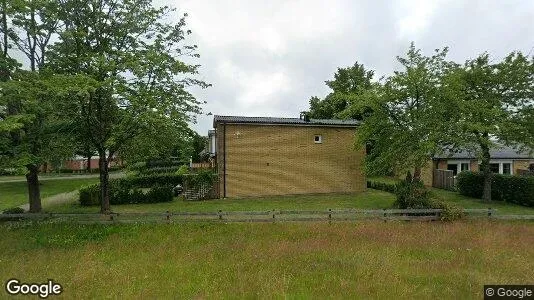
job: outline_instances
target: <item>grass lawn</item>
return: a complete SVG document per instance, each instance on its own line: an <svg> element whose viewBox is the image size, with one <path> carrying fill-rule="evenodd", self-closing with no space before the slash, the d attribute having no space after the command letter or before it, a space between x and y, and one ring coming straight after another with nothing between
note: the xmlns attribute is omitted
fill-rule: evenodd
<svg viewBox="0 0 534 300"><path fill-rule="evenodd" d="M3 284L8 278L17 278L25 282L45 282L49 278L63 285L63 298L209 298L393 298L482 299L483 284L533 284L534 273L534 223L521 222L462 221L453 223L425 222L371 222L309 223L227 224L189 224L85 225L50 223L0 225L0 280ZM0 295L7 297L3 288Z"/></svg>
<svg viewBox="0 0 534 300"><path fill-rule="evenodd" d="M391 208L394 200L394 195L381 191L369 189L367 192L356 194L342 194L287 196L256 198L234 199L222 199L202 201L184 201L177 197L173 202L166 203L127 205L115 205L111 207L114 212L142 212L189 211L208 211L215 212L219 210L228 211L256 211L279 210L318 210L359 208L366 209L376 209ZM70 202L47 206L45 204L44 209L49 212L73 212L78 213L99 212L99 207L84 207L80 206L76 196Z"/></svg>
<svg viewBox="0 0 534 300"><path fill-rule="evenodd" d="M0 211L9 208L24 204L28 202L28 198L27 183L23 181L17 182L0 182ZM78 189L84 185L98 182L98 178L75 178L71 179L66 179L46 180L40 181L41 185L41 197L42 199L47 197L62 193L73 191Z"/></svg>

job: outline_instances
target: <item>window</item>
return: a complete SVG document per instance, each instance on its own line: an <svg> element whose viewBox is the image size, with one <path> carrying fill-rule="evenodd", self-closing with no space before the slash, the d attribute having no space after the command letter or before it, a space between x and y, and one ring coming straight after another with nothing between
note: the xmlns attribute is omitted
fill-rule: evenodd
<svg viewBox="0 0 534 300"><path fill-rule="evenodd" d="M503 174L509 174L510 176L511 172L511 164L509 163L503 163Z"/></svg>
<svg viewBox="0 0 534 300"><path fill-rule="evenodd" d="M461 163L461 171L469 171L469 163Z"/></svg>
<svg viewBox="0 0 534 300"><path fill-rule="evenodd" d="M322 136L320 135L315 135L314 138L314 142L317 144L321 144L322 142Z"/></svg>
<svg viewBox="0 0 534 300"><path fill-rule="evenodd" d="M491 163L490 165L490 169L492 173L499 174L499 164L497 163Z"/></svg>
<svg viewBox="0 0 534 300"><path fill-rule="evenodd" d="M447 166L447 170L449 170L453 171L453 175L456 176L458 172L458 165L456 164L448 164Z"/></svg>

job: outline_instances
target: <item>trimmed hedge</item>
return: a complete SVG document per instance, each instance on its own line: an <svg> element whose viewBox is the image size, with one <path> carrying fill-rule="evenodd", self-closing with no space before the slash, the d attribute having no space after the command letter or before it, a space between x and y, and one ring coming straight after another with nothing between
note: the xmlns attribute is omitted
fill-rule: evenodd
<svg viewBox="0 0 534 300"><path fill-rule="evenodd" d="M121 204L149 203L168 202L173 201L173 187L182 183L183 179L182 175L168 174L160 174L151 176L129 177L109 180L110 204L114 205ZM82 206L100 205L100 184L98 183L83 187L79 191L79 201ZM151 188L146 193L141 190L143 188Z"/></svg>
<svg viewBox="0 0 534 300"><path fill-rule="evenodd" d="M395 193L396 191L396 184L387 183L375 181L367 181L367 187L373 189L380 190L392 193Z"/></svg>
<svg viewBox="0 0 534 300"><path fill-rule="evenodd" d="M492 200L501 201L527 206L534 207L534 177L527 177L506 175L492 174ZM475 198L482 198L484 177L482 172L469 172L465 171L458 174L457 181L457 186L460 194Z"/></svg>
<svg viewBox="0 0 534 300"><path fill-rule="evenodd" d="M172 187L168 186L156 186L145 192L138 188L131 189L126 187L113 184L114 185L110 185L110 204L114 205L125 204L153 203L168 202L173 201L173 196ZM89 206L100 205L100 188L99 184L94 184L89 186L84 187L79 190L79 201L82 206Z"/></svg>

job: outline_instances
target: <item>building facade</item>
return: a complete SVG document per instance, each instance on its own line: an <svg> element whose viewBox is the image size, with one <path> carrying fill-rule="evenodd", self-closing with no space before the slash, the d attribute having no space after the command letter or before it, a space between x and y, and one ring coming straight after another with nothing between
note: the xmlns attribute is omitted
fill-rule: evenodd
<svg viewBox="0 0 534 300"><path fill-rule="evenodd" d="M249 117L215 116L214 121L215 134L211 138L219 179L219 193L221 198L232 197L236 198L281 195L325 193L351 193L364 191L366 187L366 179L363 171L364 147L355 147L354 138L359 123L355 121L329 120L309 120L305 118L259 118Z"/></svg>

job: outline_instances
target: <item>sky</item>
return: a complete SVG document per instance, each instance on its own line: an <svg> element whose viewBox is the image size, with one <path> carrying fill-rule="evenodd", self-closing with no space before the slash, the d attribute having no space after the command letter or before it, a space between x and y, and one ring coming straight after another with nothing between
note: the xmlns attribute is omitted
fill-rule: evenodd
<svg viewBox="0 0 534 300"><path fill-rule="evenodd" d="M376 77L390 74L399 67L395 57L404 54L412 41L425 53L430 55L434 49L449 46L449 59L460 62L473 58L486 51L497 61L516 49L528 53L534 53L534 1L450 0L361 1L347 0L330 0L326 1L308 0L231 1L221 0L157 0L155 4L173 6L179 14L188 13L187 26L192 32L187 42L197 44L201 57L194 62L201 65L199 77L213 86L204 90L195 88L190 90L198 99L207 102L203 108L205 114L197 117L197 123L191 127L204 136L212 127L213 115L269 116L278 117L298 117L300 112L309 109L308 102L311 96L324 97L330 92L324 81L332 79L337 68L353 65L356 61L375 71Z"/></svg>

